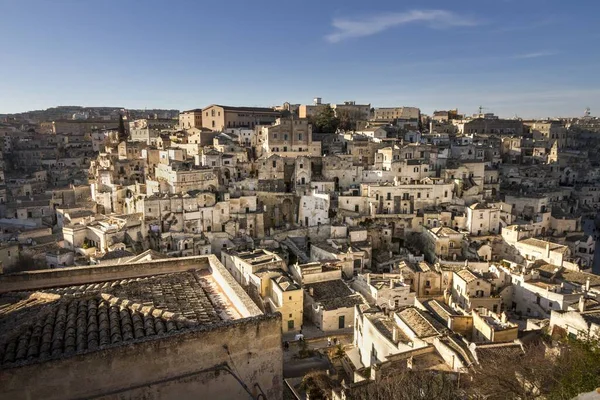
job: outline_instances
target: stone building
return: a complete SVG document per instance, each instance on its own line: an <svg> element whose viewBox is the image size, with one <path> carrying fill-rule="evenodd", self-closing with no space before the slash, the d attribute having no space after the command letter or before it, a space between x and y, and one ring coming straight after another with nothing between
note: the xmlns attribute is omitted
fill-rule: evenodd
<svg viewBox="0 0 600 400"><path fill-rule="evenodd" d="M475 272L466 268L461 270L453 272L452 285L452 302L461 308L466 311L470 311L476 308L483 307L496 313L503 311L503 301L501 297L491 295L495 294L493 291L492 283L486 279L479 272Z"/></svg>
<svg viewBox="0 0 600 400"><path fill-rule="evenodd" d="M442 226L440 227L429 229L424 229L421 236L424 242L424 253L430 262L434 262L439 259L446 260L451 260L459 258L462 256L462 248L463 234L449 227Z"/></svg>
<svg viewBox="0 0 600 400"><path fill-rule="evenodd" d="M214 191L219 185L217 177L212 168L208 167L204 168L195 166L190 163L180 162L173 162L169 165L161 164L156 165L155 174L156 180L153 186L149 180L147 183L148 193L184 193L195 190L208 191Z"/></svg>
<svg viewBox="0 0 600 400"><path fill-rule="evenodd" d="M354 306L366 304L364 298L359 294L354 292L341 280L331 280L306 284L302 287L305 291L304 296L305 315L320 329L325 332L349 328L352 328L354 324Z"/></svg>
<svg viewBox="0 0 600 400"><path fill-rule="evenodd" d="M353 282L352 287L364 296L371 305L375 305L385 310L394 310L401 307L414 305L415 299L415 292L411 291L411 285L405 283L402 275L396 274L376 274L369 273L358 275Z"/></svg>
<svg viewBox="0 0 600 400"><path fill-rule="evenodd" d="M286 118L279 118L271 125L267 125L257 128L258 132L254 138L258 156L269 156L276 153L282 157L311 156L321 156L321 142L313 142L312 131L312 126L308 119Z"/></svg>
<svg viewBox="0 0 600 400"><path fill-rule="evenodd" d="M475 203L470 206L465 208L467 217L466 222L467 226L466 227L470 234L477 236L491 234L498 234L500 231L500 210L496 208L493 208L482 203Z"/></svg>
<svg viewBox="0 0 600 400"><path fill-rule="evenodd" d="M179 127L182 129L199 128L203 128L202 121L202 109L191 109L193 110L182 111L179 115Z"/></svg>
<svg viewBox="0 0 600 400"><path fill-rule="evenodd" d="M129 130L130 140L134 142L144 142L149 145L156 145L158 137L163 130L173 129L176 124L176 120L166 119L140 119L129 122Z"/></svg>
<svg viewBox="0 0 600 400"><path fill-rule="evenodd" d="M374 109L374 113L372 119L373 122L380 123L391 123L397 120L418 121L420 117L420 112L419 108L413 107L380 107Z"/></svg>
<svg viewBox="0 0 600 400"><path fill-rule="evenodd" d="M500 119L496 117L490 117L486 116L485 118L477 118L465 121L456 120L453 122L458 128L459 133L463 134L511 134L519 136L523 135L523 121L516 119Z"/></svg>
<svg viewBox="0 0 600 400"><path fill-rule="evenodd" d="M376 308L362 309L356 306L356 323L354 327L354 345L358 351L359 364L354 367L370 367L396 358L403 353L410 353L420 350L426 352L428 348L432 351L435 339L441 337L446 328L426 311L411 307L405 307L395 312L383 313Z"/></svg>
<svg viewBox="0 0 600 400"><path fill-rule="evenodd" d="M0 321L0 352L2 361L0 369L4 396L15 400L33 398L59 399L66 398L198 398L198 394L215 399L243 398L260 394L267 398L281 398L283 389L281 335L281 318L279 314L264 315L214 256L155 260L128 265L114 265L72 268L0 277L0 297L3 303L13 305L4 309Z"/></svg>
<svg viewBox="0 0 600 400"><path fill-rule="evenodd" d="M217 131L223 131L228 128L253 128L260 125L269 125L277 120L281 113L270 108L252 107L237 107L221 105L210 105L202 110L202 127Z"/></svg>

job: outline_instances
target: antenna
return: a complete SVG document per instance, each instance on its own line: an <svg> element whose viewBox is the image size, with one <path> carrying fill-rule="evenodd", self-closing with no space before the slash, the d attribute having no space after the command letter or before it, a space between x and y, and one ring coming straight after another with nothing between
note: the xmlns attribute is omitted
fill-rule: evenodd
<svg viewBox="0 0 600 400"><path fill-rule="evenodd" d="M478 108L479 112L479 114L482 114L482 110L487 109L489 108L485 107L484 107L480 105Z"/></svg>
<svg viewBox="0 0 600 400"><path fill-rule="evenodd" d="M586 107L584 114L584 117L590 117L591 113L590 107Z"/></svg>

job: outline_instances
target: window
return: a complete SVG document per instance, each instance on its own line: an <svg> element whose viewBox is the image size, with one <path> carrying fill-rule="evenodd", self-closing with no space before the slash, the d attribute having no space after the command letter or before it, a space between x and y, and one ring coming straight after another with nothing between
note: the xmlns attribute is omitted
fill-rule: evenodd
<svg viewBox="0 0 600 400"><path fill-rule="evenodd" d="M302 134L298 134L298 140L302 140Z"/></svg>
<svg viewBox="0 0 600 400"><path fill-rule="evenodd" d="M273 168L276 168L276 161L274 161L272 162Z"/></svg>
<svg viewBox="0 0 600 400"><path fill-rule="evenodd" d="M289 296L289 300L292 300L292 296ZM290 314L289 317L292 317L292 314Z"/></svg>
<svg viewBox="0 0 600 400"><path fill-rule="evenodd" d="M293 330L294 328L294 320L288 320L288 330ZM291 318L291 315L290 316Z"/></svg>

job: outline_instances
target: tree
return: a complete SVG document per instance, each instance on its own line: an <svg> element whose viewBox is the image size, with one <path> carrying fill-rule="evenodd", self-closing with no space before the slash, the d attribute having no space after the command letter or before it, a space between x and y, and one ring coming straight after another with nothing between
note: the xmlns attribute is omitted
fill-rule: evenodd
<svg viewBox="0 0 600 400"><path fill-rule="evenodd" d="M571 339L564 339L565 345L561 347L558 355L554 361L554 365L553 372L551 376L553 381L552 388L547 397L550 400L563 400L575 398L578 394L595 390L600 384L600 341L596 339L577 340Z"/></svg>
<svg viewBox="0 0 600 400"><path fill-rule="evenodd" d="M497 352L488 359L480 360L481 364L475 368L472 374L472 380L469 384L468 391L471 399L500 400L535 400L539 399L558 400L567 400L575 398L578 394L591 391L600 386L600 344L598 339L584 340L562 339L555 348L541 341L525 348L525 352L517 355L513 352Z"/></svg>
<svg viewBox="0 0 600 400"><path fill-rule="evenodd" d="M316 114L314 118L313 124L314 132L319 133L335 133L337 130L339 125L339 121L330 105L327 105L320 108Z"/></svg>
<svg viewBox="0 0 600 400"><path fill-rule="evenodd" d="M346 391L346 398L354 400L428 400L432 399L441 400L458 400L463 398L460 394L456 381L452 375L433 371L400 371L376 381L362 382L352 387Z"/></svg>
<svg viewBox="0 0 600 400"><path fill-rule="evenodd" d="M339 129L346 131L355 131L357 128L358 122L361 116L359 112L355 110L339 109L337 112L337 117L339 121Z"/></svg>
<svg viewBox="0 0 600 400"><path fill-rule="evenodd" d="M511 399L527 400L542 399L549 386L549 376L552 372L551 362L546 360L545 353L546 346L540 343L526 348L524 353L519 347L501 348L479 357L480 364L473 369L469 386L470 397L474 399L498 400Z"/></svg>
<svg viewBox="0 0 600 400"><path fill-rule="evenodd" d="M310 399L319 400L324 400L330 398L330 395L333 385L331 380L325 371L320 371L317 370L308 372L303 378L301 385Z"/></svg>

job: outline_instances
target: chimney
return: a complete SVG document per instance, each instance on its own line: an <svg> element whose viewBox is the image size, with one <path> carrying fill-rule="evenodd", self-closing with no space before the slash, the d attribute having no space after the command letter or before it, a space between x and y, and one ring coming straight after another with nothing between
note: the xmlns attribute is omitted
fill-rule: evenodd
<svg viewBox="0 0 600 400"><path fill-rule="evenodd" d="M398 340L398 327L394 325L393 327L392 334L392 340L395 344Z"/></svg>
<svg viewBox="0 0 600 400"><path fill-rule="evenodd" d="M371 366L370 370L371 374L370 378L371 380L376 382L379 380L380 376L380 374L379 369L380 369L379 365L375 364Z"/></svg>
<svg viewBox="0 0 600 400"><path fill-rule="evenodd" d="M314 288L312 287L309 288L309 293L311 297L314 296Z"/></svg>
<svg viewBox="0 0 600 400"><path fill-rule="evenodd" d="M548 242L546 242L546 257L549 257L550 251L550 243Z"/></svg>
<svg viewBox="0 0 600 400"><path fill-rule="evenodd" d="M504 312L502 312L500 316L501 322L503 323L507 323L508 318L507 317L506 313Z"/></svg>
<svg viewBox="0 0 600 400"><path fill-rule="evenodd" d="M581 313L585 311L585 296L582 295L579 299L578 307L578 311Z"/></svg>
<svg viewBox="0 0 600 400"><path fill-rule="evenodd" d="M367 284L370 285L371 279L370 273L367 273L366 275Z"/></svg>
<svg viewBox="0 0 600 400"><path fill-rule="evenodd" d="M394 279L390 279L389 284L389 288L392 289L394 288Z"/></svg>
<svg viewBox="0 0 600 400"><path fill-rule="evenodd" d="M588 277L587 276L585 286L585 290L586 292L590 290L590 278Z"/></svg>

